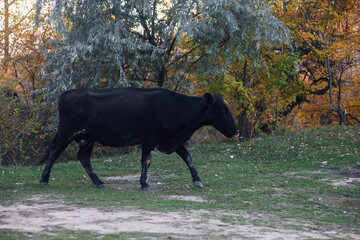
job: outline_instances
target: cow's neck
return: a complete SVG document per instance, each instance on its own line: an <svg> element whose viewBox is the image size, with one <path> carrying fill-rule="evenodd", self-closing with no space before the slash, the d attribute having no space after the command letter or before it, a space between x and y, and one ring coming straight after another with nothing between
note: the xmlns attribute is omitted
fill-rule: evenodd
<svg viewBox="0 0 360 240"><path fill-rule="evenodd" d="M186 106L187 111L184 112L184 126L185 124L187 130L192 132L193 133L194 132L203 126L207 125L206 121L205 120L205 115L207 108L207 106L203 99L199 97L190 97L187 103L187 108Z"/></svg>
<svg viewBox="0 0 360 240"><path fill-rule="evenodd" d="M179 121L176 122L176 126L174 126L175 132L173 132L160 142L159 146L159 150L168 153L168 154L173 152L181 145L185 143L190 139L194 132L206 124L205 118L205 114L207 109L206 105L202 98L196 97L190 97L181 101L183 108L181 112L181 117L178 118Z"/></svg>

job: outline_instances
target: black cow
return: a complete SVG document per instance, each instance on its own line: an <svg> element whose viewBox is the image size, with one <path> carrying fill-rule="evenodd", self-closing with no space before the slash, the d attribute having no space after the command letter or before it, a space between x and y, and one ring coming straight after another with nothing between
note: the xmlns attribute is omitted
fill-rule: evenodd
<svg viewBox="0 0 360 240"><path fill-rule="evenodd" d="M72 141L76 141L79 147L77 157L96 186L100 188L106 188L104 184L93 171L90 161L90 157L95 141L107 146L116 147L138 145L142 146L141 164L142 168L140 182L142 189L148 189L147 178L147 170L150 165L151 157L151 151L156 148L167 154L175 152L185 161L189 169L195 186L202 188L203 186L196 170L192 162L191 156L184 145L190 138L195 131L205 125L211 125L229 138L238 135L237 127L226 103L220 94L212 95L208 92L202 97L188 96L164 89L147 89L126 88L122 89L104 89L100 90L76 89L67 91L59 97L59 111L60 123L55 137L39 163L40 165L46 162L46 166L42 174L40 185L48 185L51 168L58 157Z"/></svg>

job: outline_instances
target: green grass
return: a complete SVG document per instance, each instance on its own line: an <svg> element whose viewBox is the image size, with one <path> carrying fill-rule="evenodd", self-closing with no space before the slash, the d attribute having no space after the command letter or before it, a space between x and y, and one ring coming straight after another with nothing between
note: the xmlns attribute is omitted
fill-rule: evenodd
<svg viewBox="0 0 360 240"><path fill-rule="evenodd" d="M118 208L131 207L155 211L204 210L244 211L259 217L248 220L240 217L223 217L222 221L226 223L238 222L271 227L277 221L289 228L303 228L294 222L310 223L314 229L331 228L334 224L340 228L359 229L360 203L360 182L353 182L351 186L330 186L331 180L348 178L344 176L329 174L330 170L343 170L360 165L360 127L333 127L331 128L319 128L296 133L286 133L279 136L262 138L243 143L233 142L193 145L188 147L204 185L203 189L195 188L185 164L176 154L164 155L158 152L154 152L152 164L149 170L150 181L162 184L155 185L152 191L141 191L137 188L131 187L123 189L110 188L106 189L97 189L91 182L79 162L54 164L49 187L42 187L38 183L43 168L20 167L14 168L0 168L0 205L10 205L16 203L36 203L30 197L38 193L48 197L44 201L55 202L61 200L73 205L108 208L113 207ZM140 154L131 154L117 157L91 160L95 171L100 177L136 174L140 172ZM197 196L207 200L206 202L184 201L166 198L173 195ZM6 232L7 239L17 239L22 233ZM75 235L82 239L88 239L91 234L84 232ZM106 181L107 184L127 185L126 181ZM60 239L65 238L70 233L62 232Z"/></svg>

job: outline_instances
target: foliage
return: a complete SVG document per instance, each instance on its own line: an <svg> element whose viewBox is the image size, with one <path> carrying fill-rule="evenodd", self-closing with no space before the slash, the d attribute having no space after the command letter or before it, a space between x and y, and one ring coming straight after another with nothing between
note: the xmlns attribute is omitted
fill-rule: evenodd
<svg viewBox="0 0 360 240"><path fill-rule="evenodd" d="M303 91L304 87L298 77L297 65L299 60L297 54L289 51L285 48L279 49L261 47L264 65L257 69L250 67L253 65L251 59L246 59L234 62L227 70L224 74L215 75L212 79L195 77L194 83L200 91L221 92L232 107L232 111L238 121L238 126L240 130L240 140L249 139L255 136L261 130L268 133L275 133L280 125L283 127L284 110L295 97Z"/></svg>
<svg viewBox="0 0 360 240"><path fill-rule="evenodd" d="M358 62L360 37L359 26L359 16L360 2L357 0L335 1L329 0L324 0L310 1L305 0L301 1L270 1L274 4L276 13L292 31L293 35L293 40L297 45L296 51L300 54L301 59L300 70L300 79L302 79L307 90L307 94L299 99L293 106L298 105L303 102L312 99L311 106L307 105L303 110L311 113L315 113L320 116L328 122L336 122L333 113L337 115L339 124L345 124L345 119L348 124L359 124L359 106L355 97L359 82L358 74L359 70L357 66ZM307 119L311 118L311 114L307 114ZM314 123L320 123L317 117ZM310 112L304 109L310 109Z"/></svg>
<svg viewBox="0 0 360 240"><path fill-rule="evenodd" d="M53 0L54 6L50 19L57 28L60 36L51 43L55 50L49 52L47 60L46 71L48 77L52 79L49 90L57 94L68 88L77 87L107 87L132 85L139 86L155 86L180 89L186 82L187 75L191 69L201 73L216 72L220 68L224 69L235 59L241 59L245 56L250 58L260 53L259 49L261 44L278 44L287 40L289 32L272 13L270 7L262 1L254 0L239 1L235 0L205 0L201 1L187 0L176 1L154 0L101 1L91 0L84 1L64 0ZM220 56L225 58L223 66L211 64ZM183 48L178 45L185 39L191 47ZM44 3L38 0L37 5L39 13Z"/></svg>
<svg viewBox="0 0 360 240"><path fill-rule="evenodd" d="M49 143L49 132L44 131L44 126L46 126L49 118L50 111L42 104L35 103L25 104L17 97L9 97L0 92L0 98L2 102L0 106L0 114L2 117L0 124L0 165L8 166L9 165L21 166L31 164L34 160L38 159L43 152L44 143Z"/></svg>

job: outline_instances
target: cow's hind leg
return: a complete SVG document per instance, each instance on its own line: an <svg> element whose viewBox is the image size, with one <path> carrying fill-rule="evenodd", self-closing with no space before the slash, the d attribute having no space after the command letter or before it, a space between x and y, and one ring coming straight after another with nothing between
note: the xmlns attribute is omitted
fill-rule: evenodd
<svg viewBox="0 0 360 240"><path fill-rule="evenodd" d="M187 150L183 144L176 149L176 153L184 160L188 167L190 171L193 181L193 183L196 187L203 188L203 185L199 176L192 162L192 158L190 154Z"/></svg>
<svg viewBox="0 0 360 240"><path fill-rule="evenodd" d="M58 132L54 138L49 148L44 155L43 159L41 160L39 164L41 164L46 161L46 165L42 174L41 180L39 181L41 185L46 186L48 186L50 174L52 167L54 163L62 152L64 151L70 142L68 139L62 136Z"/></svg>
<svg viewBox="0 0 360 240"><path fill-rule="evenodd" d="M99 188L106 188L106 186L98 177L94 172L91 165L90 160L91 153L93 149L94 143L93 141L79 140L77 142L80 148L77 155L78 160L79 160L91 179L94 184Z"/></svg>

